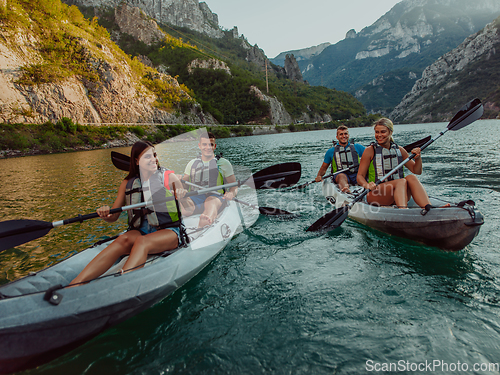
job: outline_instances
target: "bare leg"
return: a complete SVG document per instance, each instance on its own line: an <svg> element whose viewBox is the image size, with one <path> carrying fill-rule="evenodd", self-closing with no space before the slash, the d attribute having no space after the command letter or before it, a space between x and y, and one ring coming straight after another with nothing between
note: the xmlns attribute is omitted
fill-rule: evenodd
<svg viewBox="0 0 500 375"><path fill-rule="evenodd" d="M367 194L367 201L372 204L375 203L384 206L388 206L394 204L401 208L406 208L408 200L407 187L406 180L402 179L398 179L382 183L383 184L378 185L376 189Z"/></svg>
<svg viewBox="0 0 500 375"><path fill-rule="evenodd" d="M217 197L213 196L209 196L205 201L204 206L204 212L200 215L200 219L198 227L203 227L212 224L216 217L217 217L218 211L222 203Z"/></svg>
<svg viewBox="0 0 500 375"><path fill-rule="evenodd" d="M129 254L137 238L141 237L141 233L137 230L132 230L121 235L111 244L99 253L80 273L70 284L82 283L97 278L105 272L123 255Z"/></svg>
<svg viewBox="0 0 500 375"><path fill-rule="evenodd" d="M407 180L408 189L411 193L415 202L422 208L431 203L424 188L416 176L410 175L404 178Z"/></svg>
<svg viewBox="0 0 500 375"><path fill-rule="evenodd" d="M394 180L395 182L393 186L395 187L394 192L394 201L397 207L400 208L407 208L407 204L409 200L408 190L407 183L406 179L397 179L399 180Z"/></svg>
<svg viewBox="0 0 500 375"><path fill-rule="evenodd" d="M125 271L136 268L141 268L146 261L149 254L161 253L163 251L175 249L178 245L178 237L176 233L169 229L162 229L162 230L138 237L135 241L123 269Z"/></svg>
<svg viewBox="0 0 500 375"><path fill-rule="evenodd" d="M188 197L188 198L181 199L179 202L180 204L182 216L189 216L193 214L196 207L192 199Z"/></svg>
<svg viewBox="0 0 500 375"><path fill-rule="evenodd" d="M350 193L348 179L346 175L342 173L338 175L337 175L335 179L335 180L342 192L345 192Z"/></svg>

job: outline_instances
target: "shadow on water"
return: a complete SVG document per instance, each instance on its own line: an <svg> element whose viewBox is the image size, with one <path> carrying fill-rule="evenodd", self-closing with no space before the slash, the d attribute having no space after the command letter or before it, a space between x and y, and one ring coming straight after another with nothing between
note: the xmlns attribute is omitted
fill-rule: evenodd
<svg viewBox="0 0 500 375"><path fill-rule="evenodd" d="M352 225L358 228L363 239L366 242L369 256L375 259L391 262L395 255L409 271L407 272L414 272L424 276L429 276L440 275L449 278L459 278L469 273L474 271L473 260L466 249L454 252L442 250L438 248L429 246L410 240L394 236L388 235L357 223L352 223Z"/></svg>
<svg viewBox="0 0 500 375"><path fill-rule="evenodd" d="M355 227L360 229L357 234L362 236L364 243L360 246L365 256L374 264L379 264L383 267L395 266L402 274L417 275L424 278L428 284L432 286L436 294L444 298L455 300L462 305L475 307L488 305L500 308L500 282L498 281L497 270L482 261L472 249L475 245L470 245L459 251L447 251L417 243L413 241L393 236L390 236L357 223L350 222ZM337 229L331 234L342 235Z"/></svg>

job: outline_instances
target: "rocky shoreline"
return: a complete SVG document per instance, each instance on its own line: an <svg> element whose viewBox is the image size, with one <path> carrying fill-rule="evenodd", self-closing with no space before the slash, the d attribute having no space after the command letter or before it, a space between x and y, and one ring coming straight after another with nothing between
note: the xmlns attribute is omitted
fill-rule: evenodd
<svg viewBox="0 0 500 375"><path fill-rule="evenodd" d="M36 148L21 150L10 149L0 150L0 159L28 156L43 155L47 154L86 151L101 149L125 147L129 147L141 139L135 134L131 132L126 132L123 137L110 140L103 144L99 145L87 145L72 147L65 147L61 150L43 150ZM258 126L247 126L252 129L252 135L257 135L274 134L291 131L286 127L278 129L273 125L262 125ZM231 132L230 137L242 136Z"/></svg>
<svg viewBox="0 0 500 375"><path fill-rule="evenodd" d="M0 159L28 156L42 155L60 153L83 151L87 151L100 149L113 148L132 146L139 138L135 136L136 140L132 140L130 139L126 140L122 139L113 140L103 145L97 146L93 146L89 145L73 147L66 147L62 150L58 150L44 151L39 149L19 150L0 150Z"/></svg>

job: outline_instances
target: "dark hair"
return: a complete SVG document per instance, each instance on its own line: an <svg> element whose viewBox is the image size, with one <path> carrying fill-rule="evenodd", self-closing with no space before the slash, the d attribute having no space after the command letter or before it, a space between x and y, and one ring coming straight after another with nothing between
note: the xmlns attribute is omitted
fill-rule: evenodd
<svg viewBox="0 0 500 375"><path fill-rule="evenodd" d="M215 139L215 135L211 132L202 132L200 136L200 140L202 138Z"/></svg>
<svg viewBox="0 0 500 375"><path fill-rule="evenodd" d="M139 167L136 162L141 154L147 149L154 146L151 142L147 141L138 141L132 146L130 158L129 173L124 179L129 180L135 177L139 177L140 175Z"/></svg>

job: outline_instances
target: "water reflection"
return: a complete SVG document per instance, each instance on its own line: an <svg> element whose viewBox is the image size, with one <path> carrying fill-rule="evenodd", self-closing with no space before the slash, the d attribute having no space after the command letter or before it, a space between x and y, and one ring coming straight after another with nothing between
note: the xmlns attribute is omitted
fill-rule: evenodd
<svg viewBox="0 0 500 375"><path fill-rule="evenodd" d="M498 362L500 280L498 255L500 194L492 190L500 188L498 156L488 151L497 149L500 139L499 122L482 122L450 133L424 151L424 173L419 177L431 195L456 201L474 199L486 219L479 234L465 250L453 254L382 234L348 220L339 228L326 234L306 234L305 229L324 213L323 200L315 185L305 192L259 191L259 200L262 205L286 208L294 206L301 215L291 220L261 217L251 228L232 240L225 251L191 282L157 306L111 330L66 356L45 366L29 372L34 374L105 373L112 366L116 373L135 371L145 373L166 372L263 373L263 364L267 370L324 373L360 373L369 357L382 362L439 360L449 363ZM48 202L36 195L17 193L22 203L7 213L0 211L1 220L22 217L53 220L93 211L100 203L113 201L117 182L125 175L111 166L108 150L82 153L70 164L80 177L65 175L59 186L68 190L55 190L52 182L61 176L47 168L40 183L51 188ZM218 147L232 163L246 166L254 172L268 165L286 161L301 161L303 182L313 180L336 132L330 130L218 140ZM94 220L56 229L44 238L0 254L2 277L14 278L15 274L39 267L85 247L97 237L114 234L118 230L111 225ZM395 139L399 144L406 144L443 130L447 124L397 125ZM6 176L26 183L30 177L19 164L25 160L0 160L1 204L12 204L12 196L6 197ZM358 128L349 130L359 143L367 146L373 139L373 128ZM59 162L64 163L68 155L58 155ZM108 193L101 188L108 178ZM46 207L57 207L58 212L47 211ZM470 138L475 140L477 147L470 147ZM15 165L8 173L5 164ZM126 227L124 217L118 229ZM128 155L129 150L116 150Z"/></svg>
<svg viewBox="0 0 500 375"><path fill-rule="evenodd" d="M42 155L0 160L0 179L2 186L0 197L0 205L4 208L0 213L0 221L22 218L47 221L60 220L92 212L103 203L112 204L116 194L119 180L124 177L124 172L116 170L110 162L110 150L96 150L91 151L60 154ZM42 268L48 264L62 259L72 252L82 250L97 240L114 234L119 230L124 230L127 222L123 219L116 223L109 225L97 220L92 220L79 224L74 224L53 229L45 236L13 249L0 253L0 284L23 276L29 271ZM128 154L130 147L116 150Z"/></svg>

